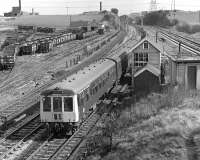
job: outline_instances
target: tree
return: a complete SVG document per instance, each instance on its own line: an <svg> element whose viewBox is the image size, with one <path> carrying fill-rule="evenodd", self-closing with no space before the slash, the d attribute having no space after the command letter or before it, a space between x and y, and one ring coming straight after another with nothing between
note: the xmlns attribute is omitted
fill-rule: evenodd
<svg viewBox="0 0 200 160"><path fill-rule="evenodd" d="M166 27L164 26L169 26L171 25L170 21L167 16L168 15L168 11L164 11L160 10L161 11L156 11L145 14L144 18L143 19L143 23L146 25L156 25Z"/></svg>
<svg viewBox="0 0 200 160"><path fill-rule="evenodd" d="M118 15L119 10L116 8L112 8L111 11L113 13L117 15Z"/></svg>
<svg viewBox="0 0 200 160"><path fill-rule="evenodd" d="M103 21L111 21L112 17L109 15L105 15L102 20Z"/></svg>

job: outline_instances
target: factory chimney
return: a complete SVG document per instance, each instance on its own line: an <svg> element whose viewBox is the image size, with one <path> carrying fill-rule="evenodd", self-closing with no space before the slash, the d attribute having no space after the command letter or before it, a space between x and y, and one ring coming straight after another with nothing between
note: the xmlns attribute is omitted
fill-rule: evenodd
<svg viewBox="0 0 200 160"><path fill-rule="evenodd" d="M21 13L21 0L19 0L19 9Z"/></svg>
<svg viewBox="0 0 200 160"><path fill-rule="evenodd" d="M102 2L100 0L100 13L102 10Z"/></svg>

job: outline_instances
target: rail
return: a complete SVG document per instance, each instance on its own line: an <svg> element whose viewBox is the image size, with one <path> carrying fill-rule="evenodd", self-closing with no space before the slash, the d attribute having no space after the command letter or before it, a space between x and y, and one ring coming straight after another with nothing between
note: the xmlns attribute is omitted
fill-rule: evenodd
<svg viewBox="0 0 200 160"><path fill-rule="evenodd" d="M50 86L61 80L67 76L68 76L79 70L85 66L89 63L91 63L96 60L100 57L104 55L117 43L120 38L121 40L123 36L122 33L120 34L116 37L116 32L106 39L110 42L111 38L116 38L108 44L109 45L103 47L101 51L98 51L90 57L85 60L81 63L70 68L71 69L66 71L66 74L56 79L51 81L40 87L36 90L25 97L21 100L22 102L23 103L19 102L12 104L2 111L1 112L0 116L6 118L6 121L9 121L18 116L24 112L29 108L38 102L39 98L39 95L38 95L41 91ZM100 53L102 54L99 54ZM16 107L17 106L19 107Z"/></svg>
<svg viewBox="0 0 200 160"><path fill-rule="evenodd" d="M0 140L0 159L7 159L14 154L21 148L25 145L27 139L30 137L43 126L43 125L39 123L39 114L35 114L25 122L17 128L16 128L7 134L4 138Z"/></svg>
<svg viewBox="0 0 200 160"><path fill-rule="evenodd" d="M200 56L200 44L188 39L183 37L183 36L178 35L174 33L168 32L162 30L158 31L166 38L172 42L180 47L181 47L190 52L193 54Z"/></svg>

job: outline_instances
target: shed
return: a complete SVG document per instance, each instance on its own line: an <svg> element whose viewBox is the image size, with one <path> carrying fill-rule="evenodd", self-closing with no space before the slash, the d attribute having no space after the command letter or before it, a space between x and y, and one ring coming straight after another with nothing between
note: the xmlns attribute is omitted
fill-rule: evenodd
<svg viewBox="0 0 200 160"><path fill-rule="evenodd" d="M134 74L134 85L135 91L137 95L143 94L147 94L153 91L159 91L160 89L160 70L151 65L147 64L146 66L139 70Z"/></svg>
<svg viewBox="0 0 200 160"><path fill-rule="evenodd" d="M200 89L200 56L189 56L183 55L185 56L175 57L169 57L169 61L170 75L170 80L171 84L177 84L184 87L186 89Z"/></svg>
<svg viewBox="0 0 200 160"><path fill-rule="evenodd" d="M130 49L131 59L130 63L134 64L131 66L134 66L132 70L132 74L134 74L134 85L136 93L139 92L150 93L148 92L154 91L159 89L160 83L161 63L161 50L154 42L149 39L145 37L145 38L140 41L134 46Z"/></svg>

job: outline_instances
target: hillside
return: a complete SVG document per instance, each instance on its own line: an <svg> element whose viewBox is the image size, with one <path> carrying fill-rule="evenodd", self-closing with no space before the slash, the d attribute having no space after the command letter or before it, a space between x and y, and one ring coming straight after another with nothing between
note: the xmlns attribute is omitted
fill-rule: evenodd
<svg viewBox="0 0 200 160"><path fill-rule="evenodd" d="M177 10L175 13L175 19L179 20L181 22L185 22L189 24L199 24L200 22L200 13L197 11L191 12L193 11L185 11ZM169 17L170 18L174 18L173 13L171 13Z"/></svg>
<svg viewBox="0 0 200 160"><path fill-rule="evenodd" d="M181 22L185 22L191 24L199 24L200 22L200 13L197 11L187 11L177 10L175 13L175 17L173 12L168 15L168 18L171 19L175 18L176 19L180 21ZM139 16L142 14L135 12L137 13L133 13L129 14L129 17L133 18L134 20L134 18Z"/></svg>
<svg viewBox="0 0 200 160"><path fill-rule="evenodd" d="M32 25L46 27L67 28L66 27L70 25L70 21L90 21L94 20L99 21L103 18L103 15L99 14L82 14L78 15L73 15L69 16L65 15L41 15L29 16L25 16L17 17L15 21L14 20L15 25Z"/></svg>

